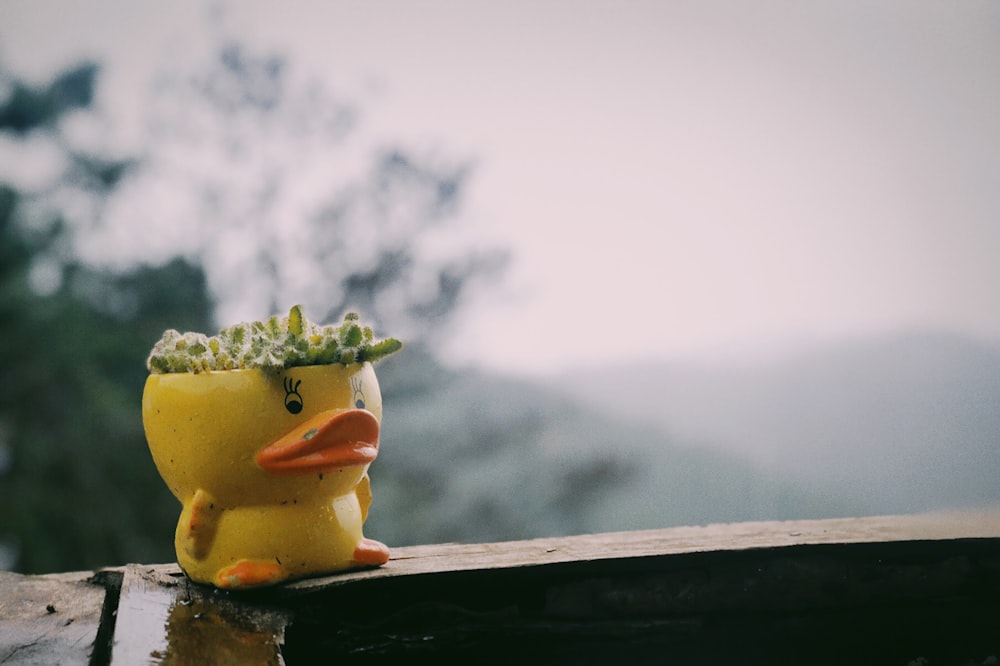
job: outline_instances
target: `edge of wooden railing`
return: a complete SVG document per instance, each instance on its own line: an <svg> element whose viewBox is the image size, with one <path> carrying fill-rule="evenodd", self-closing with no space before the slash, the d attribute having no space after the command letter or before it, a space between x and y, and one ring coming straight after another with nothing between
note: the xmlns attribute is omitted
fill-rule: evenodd
<svg viewBox="0 0 1000 666"><path fill-rule="evenodd" d="M1000 508L979 510L935 512L924 514L805 520L742 522L544 538L490 543L417 545L393 549L390 561L383 567L293 582L283 588L290 593L307 593L359 581L409 575L536 566L561 563L686 554L714 551L732 551L805 545L873 543L977 538L1000 538Z"/></svg>
<svg viewBox="0 0 1000 666"><path fill-rule="evenodd" d="M190 583L175 564L113 566L100 571L28 576L0 571L0 663L29 663L39 655L59 655L61 663L153 663L205 644L204 632L210 630L218 658L281 664L285 630L308 611L340 620L338 604L358 609L359 626L380 620L381 607L407 621L408 605L437 604L445 597L465 604L482 584L484 596L499 595L500 603L517 605L503 588L533 586L531 594L547 596L544 621L502 618L485 630L480 617L465 634L489 637L502 630L547 637L557 616L578 613L632 613L643 607L645 627L657 613L674 618L671 631L689 631L689 618L743 595L741 613L780 598L772 592L748 596L733 587L746 566L765 567L783 559L791 569L752 581L760 589L778 584L809 585L817 580L820 596L854 574L840 572L837 557L867 551L859 561L867 576L880 576L863 557L902 556L911 563L886 570L886 579L850 583L851 604L865 604L873 592L910 595L914 586L965 586L982 573L954 570L953 561L975 552L985 563L989 585L996 585L1000 568L1000 508L896 516L734 523L470 544L437 544L393 548L391 560L382 567L302 580L269 589L239 593L223 593ZM716 579L688 581L701 597L646 599L643 585L674 585L692 570L712 570ZM787 554L811 550L825 553L822 566ZM439 621L462 621L452 607ZM609 611L624 593L632 600ZM451 587L451 597L437 595Z"/></svg>

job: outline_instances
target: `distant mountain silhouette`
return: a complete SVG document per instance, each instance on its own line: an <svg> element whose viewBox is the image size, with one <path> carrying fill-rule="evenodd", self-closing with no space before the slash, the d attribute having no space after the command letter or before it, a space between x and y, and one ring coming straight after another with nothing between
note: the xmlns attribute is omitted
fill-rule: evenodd
<svg viewBox="0 0 1000 666"><path fill-rule="evenodd" d="M371 468L375 497L366 532L393 545L455 541L486 541L746 520L855 515L868 509L845 492L817 492L725 453L688 446L657 428L608 409L611 399L594 409L566 396L568 386L549 386L500 378L477 372L447 370L418 349L409 348L378 366L385 410L380 457Z"/></svg>
<svg viewBox="0 0 1000 666"><path fill-rule="evenodd" d="M554 384L583 401L660 430L664 444L681 441L749 463L760 470L819 493L852 497L872 513L905 512L1000 504L1000 347L947 335L915 334L840 345L780 362L749 367L703 367L675 364L618 367L568 374Z"/></svg>

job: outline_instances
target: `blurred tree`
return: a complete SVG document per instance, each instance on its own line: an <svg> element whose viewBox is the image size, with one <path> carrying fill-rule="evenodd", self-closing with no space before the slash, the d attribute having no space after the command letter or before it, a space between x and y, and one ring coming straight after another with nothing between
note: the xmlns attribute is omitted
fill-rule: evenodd
<svg viewBox="0 0 1000 666"><path fill-rule="evenodd" d="M744 470L718 475L715 461L632 445L657 440L646 431L600 420L606 416L554 401L541 389L443 369L432 355L412 351L443 331L471 286L503 265L504 253L479 248L451 224L470 175L469 165L440 164L391 147L350 157L355 112L316 84L296 77L285 61L231 45L200 72L176 71L160 83L147 144L136 155L116 156L102 139L81 142L74 121L90 115L99 68L86 63L37 87L0 75L0 141L12 146L37 142L59 153L47 176L29 184L0 172L0 504L0 559L13 552L15 567L28 572L81 569L131 561L170 561L178 506L157 476L143 439L139 404L148 350L164 329L208 330L213 318L229 324L237 311L257 318L302 302L313 319L335 320L346 307L358 308L410 348L380 371L393 414L387 419L372 517L373 535L395 545L441 540L487 540L664 524L665 506L679 507L676 520L762 517L739 490L725 507L703 499L725 494L725 479L744 479L737 487L769 488L767 481ZM644 488L625 481L643 473L652 478Z"/></svg>
<svg viewBox="0 0 1000 666"><path fill-rule="evenodd" d="M22 135L41 128L52 128L63 115L70 111L89 107L93 101L94 83L99 70L95 63L85 63L56 77L50 85L39 88L31 86L21 81L11 81L8 98L0 109L0 129Z"/></svg>
<svg viewBox="0 0 1000 666"><path fill-rule="evenodd" d="M139 404L148 350L164 329L211 330L213 318L229 323L236 311L258 318L302 302L313 319L335 320L349 307L416 347L443 329L471 283L503 266L504 254L455 241L461 235L450 225L470 171L467 165L428 164L397 149L348 146L356 115L349 106L332 99L319 84L295 79L283 58L254 55L241 45L226 45L203 71L171 73L163 78L153 103L148 141L136 155L116 156L104 142L80 137L81 116L92 119L100 115L93 107L100 67L86 62L37 87L0 73L0 139L57 149L58 157L43 177L30 184L0 175L0 502L15 509L0 516L0 540L20 570L31 572L87 568L130 561L170 560L177 504L158 479L143 440ZM360 162L344 152L364 150Z"/></svg>
<svg viewBox="0 0 1000 666"><path fill-rule="evenodd" d="M357 110L330 93L323 83L297 71L282 57L257 53L239 42L224 44L209 63L197 63L192 72L177 65L160 76L150 111L149 134L137 167L127 171L110 199L104 216L85 231L85 244L97 258L110 237L131 248L134 261L158 261L177 252L205 268L220 325L280 312L299 302L313 319L332 322L347 309L359 309L378 329L414 343L442 333L468 289L503 266L506 254L463 237L463 227L453 223L467 185L470 165L443 162L426 155L417 156L391 145L375 145L361 137Z"/></svg>
<svg viewBox="0 0 1000 666"><path fill-rule="evenodd" d="M51 204L52 193L62 186L86 190L101 198L114 186L127 164L89 156L67 145L58 128L60 115L89 106L97 69L88 63L56 78L54 84L36 89L17 82L0 108L0 131L39 140L58 137L65 159L52 180L34 192L0 182L0 506L0 542L15 567L27 573L86 568L128 561L163 561L172 557L169 538L176 520L177 503L159 480L144 444L139 407L148 350L166 326L205 327L212 311L201 269L179 259L157 268L141 267L122 273L87 268L70 253L65 220Z"/></svg>

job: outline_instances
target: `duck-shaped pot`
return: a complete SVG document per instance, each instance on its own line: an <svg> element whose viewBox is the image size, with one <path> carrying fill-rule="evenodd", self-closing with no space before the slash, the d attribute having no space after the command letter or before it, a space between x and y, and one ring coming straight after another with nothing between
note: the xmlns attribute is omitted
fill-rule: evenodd
<svg viewBox="0 0 1000 666"><path fill-rule="evenodd" d="M297 578L386 563L390 554L385 544L363 537L362 529L371 499L368 468L378 454L382 404L379 386L370 361L287 367L152 373L146 381L141 410L148 444L159 473L183 506L175 534L177 561L192 580L225 588L267 585Z"/></svg>

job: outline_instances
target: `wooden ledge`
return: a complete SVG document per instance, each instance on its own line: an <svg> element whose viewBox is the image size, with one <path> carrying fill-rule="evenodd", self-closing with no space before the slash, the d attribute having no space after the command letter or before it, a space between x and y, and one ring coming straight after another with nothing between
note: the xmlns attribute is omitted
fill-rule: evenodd
<svg viewBox="0 0 1000 666"><path fill-rule="evenodd" d="M96 645L102 642L101 625L110 609L106 607L108 576L97 576L92 572L79 572L33 576L28 576L10 572L0 572L0 664L87 664Z"/></svg>
<svg viewBox="0 0 1000 666"><path fill-rule="evenodd" d="M627 660L642 663L995 663L1000 654L1000 510L846 519L725 524L480 544L445 544L394 548L392 559L383 567L300 581L273 588L227 593L191 583L175 565L131 565L90 573L32 577L0 572L0 662L34 664L42 653L59 655L61 663L118 664L151 663L328 663L358 656L395 661L415 656L451 661L514 659L532 662Z"/></svg>
<svg viewBox="0 0 1000 666"><path fill-rule="evenodd" d="M738 551L808 545L881 543L961 539L1000 538L1000 509L963 512L942 512L914 515L814 520L750 522L585 535L478 544L439 544L393 548L391 560L383 567L299 581L285 586L286 591L306 593L357 581L420 574L513 568L575 562L652 557L723 551Z"/></svg>

